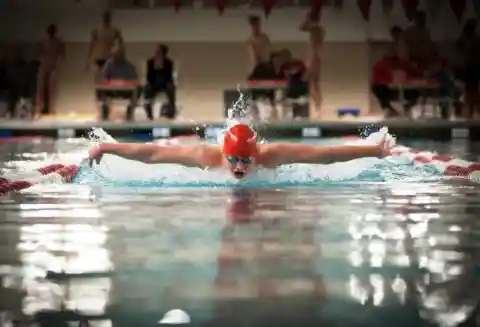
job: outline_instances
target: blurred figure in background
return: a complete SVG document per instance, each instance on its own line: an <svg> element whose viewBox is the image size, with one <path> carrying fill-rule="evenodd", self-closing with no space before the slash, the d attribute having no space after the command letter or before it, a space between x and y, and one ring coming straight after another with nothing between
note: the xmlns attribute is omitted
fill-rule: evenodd
<svg viewBox="0 0 480 327"><path fill-rule="evenodd" d="M414 18L414 25L406 29L403 34L403 40L405 43L408 53L409 57L416 62L424 62L430 50L434 45L427 26L427 16L425 11L417 11Z"/></svg>
<svg viewBox="0 0 480 327"><path fill-rule="evenodd" d="M459 96L456 89L453 73L453 70L448 60L447 60L441 56L436 48L432 47L427 56L424 65L419 67L427 78L435 81L439 84L438 95L441 100L439 104L441 111L441 117L448 120L449 116L450 102L455 106L458 101Z"/></svg>
<svg viewBox="0 0 480 327"><path fill-rule="evenodd" d="M7 101L8 103L8 96L7 77L7 61L4 55L4 51L0 51L0 101ZM0 118L3 118L7 113L2 110L0 113Z"/></svg>
<svg viewBox="0 0 480 327"><path fill-rule="evenodd" d="M100 73L100 81L115 81L138 82L138 75L135 67L126 57L124 48L118 48L113 55L104 65ZM109 99L116 98L127 99L129 102L127 106L126 117L127 120L132 120L133 116L133 111L135 108L138 97L138 90L133 91L121 91L97 92L97 97L101 103L101 110L102 120L109 120L110 108Z"/></svg>
<svg viewBox="0 0 480 327"><path fill-rule="evenodd" d="M174 82L174 65L172 61L168 56L169 48L164 43L157 46L154 56L147 61L147 85L145 86L144 95L146 101L145 108L148 119L153 120L152 106L152 102L158 93L164 92L166 95L168 103L165 107L165 113L162 109L161 115L169 119L173 119L176 115L176 90Z"/></svg>
<svg viewBox="0 0 480 327"><path fill-rule="evenodd" d="M392 87L394 82L394 74L400 72L405 76L405 80L412 78L418 78L421 74L416 63L408 59L402 59L387 53L383 58L374 64L372 71L372 84L371 88L373 95L377 98L386 118L399 116L401 114L390 104L393 100L398 99L398 91ZM404 93L406 103L403 103L405 113L409 113L411 108L415 105L420 95L419 90L407 89Z"/></svg>
<svg viewBox="0 0 480 327"><path fill-rule="evenodd" d="M125 48L119 48L114 52L112 57L106 62L101 71L101 80L105 81L112 80L133 81L137 81L138 77L137 72L135 67L126 57Z"/></svg>
<svg viewBox="0 0 480 327"><path fill-rule="evenodd" d="M402 28L398 26L393 26L390 30L390 34L393 42L388 52L389 55L394 56L404 59L408 58L408 52L404 37L404 33Z"/></svg>
<svg viewBox="0 0 480 327"><path fill-rule="evenodd" d="M7 62L6 70L7 92L7 112L10 118L16 118L16 110L19 100L24 99L32 100L35 96L35 87L37 74L36 69L33 69L32 64L25 60L22 50L17 47L13 47ZM29 117L33 112L28 112Z"/></svg>
<svg viewBox="0 0 480 327"><path fill-rule="evenodd" d="M93 30L91 35L91 39L87 56L87 70L88 70L92 61L96 66L99 72L105 63L115 50L123 47L123 38L121 30L112 25L112 20L110 12L105 12L102 17L102 24Z"/></svg>
<svg viewBox="0 0 480 327"><path fill-rule="evenodd" d="M273 71L272 75L274 80L282 80L286 78L283 71L282 70L283 65L286 63L285 58L281 51L273 51L271 55L271 67Z"/></svg>
<svg viewBox="0 0 480 327"><path fill-rule="evenodd" d="M57 96L57 85L60 66L60 62L65 59L65 44L57 35L57 26L52 24L46 28L46 37L41 41L39 49L39 69L37 77L37 89L35 117L40 117L41 114L55 114L56 112L55 104Z"/></svg>
<svg viewBox="0 0 480 327"><path fill-rule="evenodd" d="M464 107L462 115L465 118L472 118L475 112L479 110L480 102L479 90L480 84L480 39L478 36L477 31L478 23L476 19L470 19L465 24L463 28L463 32L457 40L456 47L461 59L459 76L464 84Z"/></svg>
<svg viewBox="0 0 480 327"><path fill-rule="evenodd" d="M249 73L251 73L256 69L258 65L265 64L270 62L272 49L271 43L270 39L266 33L262 31L261 21L260 17L256 16L249 16L249 22L251 29L251 34L247 41L247 48L249 60Z"/></svg>
<svg viewBox="0 0 480 327"><path fill-rule="evenodd" d="M321 68L321 53L325 36L325 29L319 24L320 16L312 11L311 11L307 16L300 28L303 31L309 33L309 49L307 57L308 75L308 83L309 93L313 101L315 111L313 117L319 117L321 108L320 70Z"/></svg>
<svg viewBox="0 0 480 327"><path fill-rule="evenodd" d="M281 73L287 82L287 87L285 95L288 100L298 100L302 98L306 100L307 104L292 103L291 113L293 119L306 118L310 115L308 102L310 77L308 68L303 61L294 57L289 49L283 49L280 54L282 58L283 64L281 68Z"/></svg>

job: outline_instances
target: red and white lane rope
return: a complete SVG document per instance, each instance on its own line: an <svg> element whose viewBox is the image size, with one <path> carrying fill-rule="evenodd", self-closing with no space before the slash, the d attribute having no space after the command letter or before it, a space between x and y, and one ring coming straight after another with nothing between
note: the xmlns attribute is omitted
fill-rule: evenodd
<svg viewBox="0 0 480 327"><path fill-rule="evenodd" d="M456 177L469 180L475 182L480 182L480 163L476 162L472 162L452 157L453 156L438 154L422 150L413 149L408 147L398 145L394 145L391 150L393 158L401 156L410 162L414 162L421 165L433 165L439 172L439 173L447 177ZM371 136L375 143L379 138L383 137L384 133L383 131L378 132L376 136L372 135L364 139L354 136L341 138L352 145L366 144L365 143ZM394 140L391 136L387 135L387 142L389 139Z"/></svg>
<svg viewBox="0 0 480 327"><path fill-rule="evenodd" d="M480 163L475 162L471 162L446 155L437 154L430 152L413 149L402 146L397 146L392 149L392 155L405 157L414 162L420 164L425 164L434 165L444 176L464 178L473 181L480 182Z"/></svg>
<svg viewBox="0 0 480 327"><path fill-rule="evenodd" d="M79 170L79 165L73 165L51 164L32 171L24 172L5 173L0 178L0 195L4 195L14 191L22 190L38 184L61 184L71 182L75 177ZM393 146L391 155L404 157L408 160L421 164L429 164L434 165L444 176L465 178L472 181L480 182L480 163L471 162L459 159L446 155L440 155L430 152L417 150L402 146ZM176 145L188 142L200 140L197 135L188 135L159 140L157 143L168 145ZM360 138L354 137L345 137L344 141L353 141L352 144L360 144L364 142L357 143Z"/></svg>
<svg viewBox="0 0 480 327"><path fill-rule="evenodd" d="M3 173L0 177L4 179L11 180L11 181L16 180L35 179L56 171L64 167L64 165L60 164L51 164L37 169L26 171L17 171L7 172Z"/></svg>
<svg viewBox="0 0 480 327"><path fill-rule="evenodd" d="M5 174L0 177L0 195L5 195L11 192L23 190L35 185L44 184L61 184L71 182L75 177L79 170L79 165L68 165L68 166L57 164L53 165L49 165L24 174L20 173L10 174L9 173Z"/></svg>
<svg viewBox="0 0 480 327"><path fill-rule="evenodd" d="M0 195L5 195L11 192L23 190L35 185L42 184L62 184L71 182L75 177L79 170L79 165L51 164L34 170L23 172L6 172L0 176ZM183 136L174 137L167 139L162 139L159 143L166 145L177 145L188 142L196 141L200 139L198 135L187 135Z"/></svg>

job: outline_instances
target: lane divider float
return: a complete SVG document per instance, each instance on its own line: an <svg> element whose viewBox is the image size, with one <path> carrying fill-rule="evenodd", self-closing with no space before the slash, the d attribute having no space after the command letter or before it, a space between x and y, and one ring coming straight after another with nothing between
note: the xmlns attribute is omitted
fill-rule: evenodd
<svg viewBox="0 0 480 327"><path fill-rule="evenodd" d="M35 185L44 184L62 184L71 182L76 176L80 169L80 165L51 164L37 169L23 172L17 171L3 173L0 177L0 196L8 194L11 192L23 190ZM159 140L158 143L168 145L178 145L187 142L197 141L201 138L197 135L185 135Z"/></svg>
<svg viewBox="0 0 480 327"><path fill-rule="evenodd" d="M11 192L23 190L35 185L44 184L61 184L70 182L76 177L81 165L73 165L51 164L31 171L25 172L7 172L0 176L0 195L5 195ZM394 146L392 149L392 156L401 156L416 163L425 165L429 164L434 165L444 176L462 178L477 182L480 182L480 163L472 162L455 158L447 155L441 155L430 152L418 150L402 146ZM201 138L197 135L185 135L159 140L155 143L167 145L178 145L187 142L196 141ZM359 137L349 136L341 138L346 141L352 141L365 140Z"/></svg>
<svg viewBox="0 0 480 327"><path fill-rule="evenodd" d="M443 155L430 152L413 149L402 146L397 146L392 149L392 155L405 157L416 163L426 165L434 165L440 173L447 177L456 177L466 179L475 182L480 182L480 163L476 162L472 162L460 159L447 155Z"/></svg>
<svg viewBox="0 0 480 327"><path fill-rule="evenodd" d="M439 154L422 150L415 149L399 145L393 146L391 151L393 156L399 157L400 156L405 158L409 161L422 165L432 165L445 177L465 179L474 182L480 182L480 162L472 162L446 155ZM367 139L357 136L349 136L341 138L352 145L364 144ZM368 134L378 133L382 134L381 130L380 132L374 132Z"/></svg>
<svg viewBox="0 0 480 327"><path fill-rule="evenodd" d="M71 182L74 179L78 172L80 167L77 165L50 165L38 169L33 172L29 172L23 175L21 173L9 174L5 174L0 177L0 195L5 195L11 192L23 190L35 185L46 184L62 184Z"/></svg>

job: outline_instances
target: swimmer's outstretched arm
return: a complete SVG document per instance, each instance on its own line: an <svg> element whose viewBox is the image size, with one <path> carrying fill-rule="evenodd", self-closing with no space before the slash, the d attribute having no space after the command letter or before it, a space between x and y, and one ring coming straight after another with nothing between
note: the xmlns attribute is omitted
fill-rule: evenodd
<svg viewBox="0 0 480 327"><path fill-rule="evenodd" d="M91 163L95 160L98 164L104 154L112 154L126 159L133 160L149 164L160 163L171 163L189 166L199 166L198 159L199 146L164 146L153 144L121 143L116 143L114 144L102 144L91 150L87 159Z"/></svg>
<svg viewBox="0 0 480 327"><path fill-rule="evenodd" d="M345 146L315 146L303 144L294 144L286 143L272 144L270 149L268 151L274 159L276 165L279 165L295 163L309 163L328 164L348 161L360 158L371 157L384 157L389 155L390 151L385 145L385 140L382 140L379 144L375 145L355 146L343 145Z"/></svg>

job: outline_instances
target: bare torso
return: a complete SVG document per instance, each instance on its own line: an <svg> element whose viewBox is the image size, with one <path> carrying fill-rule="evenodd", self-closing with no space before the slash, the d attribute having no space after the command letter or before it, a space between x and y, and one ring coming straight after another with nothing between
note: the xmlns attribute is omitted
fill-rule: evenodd
<svg viewBox="0 0 480 327"><path fill-rule="evenodd" d="M316 25L311 28L309 32L309 56L310 60L320 60L322 47L323 47L324 39L324 29L322 26Z"/></svg>
<svg viewBox="0 0 480 327"><path fill-rule="evenodd" d="M62 40L57 37L47 38L41 41L40 48L40 59L41 69L45 71L52 71L56 69L58 65L59 60L63 57L64 53L64 44Z"/></svg>
<svg viewBox="0 0 480 327"><path fill-rule="evenodd" d="M267 62L270 60L271 50L271 42L267 34L263 33L258 34L260 35L251 36L247 42L249 46L253 52L254 58L254 65L262 62Z"/></svg>
<svg viewBox="0 0 480 327"><path fill-rule="evenodd" d="M308 72L308 79L310 92L313 103L313 108L315 108L315 116L318 116L321 104L320 78L321 70L321 54L324 42L325 34L324 27L315 22L310 22L306 21L301 27L301 30L309 33L309 44L306 61Z"/></svg>
<svg viewBox="0 0 480 327"><path fill-rule="evenodd" d="M413 26L406 29L404 33L404 38L403 40L409 55L415 58L421 58L427 56L432 46L432 41L429 32L426 28L420 28Z"/></svg>
<svg viewBox="0 0 480 327"><path fill-rule="evenodd" d="M93 58L98 60L99 59L105 59L109 57L112 53L119 40L120 35L120 31L116 27L112 26L103 26L98 28L93 31L95 42L93 50Z"/></svg>

